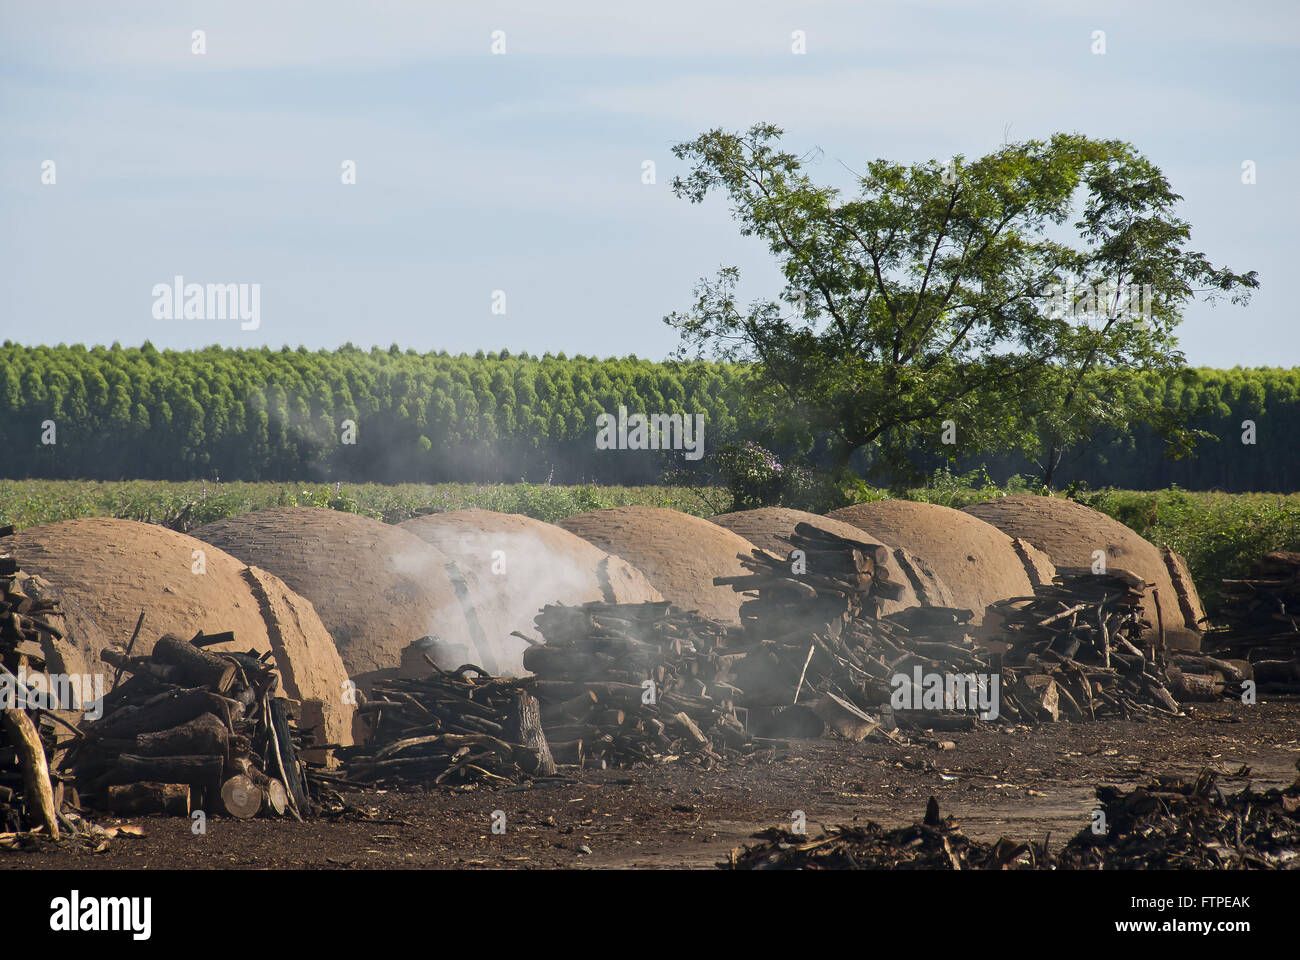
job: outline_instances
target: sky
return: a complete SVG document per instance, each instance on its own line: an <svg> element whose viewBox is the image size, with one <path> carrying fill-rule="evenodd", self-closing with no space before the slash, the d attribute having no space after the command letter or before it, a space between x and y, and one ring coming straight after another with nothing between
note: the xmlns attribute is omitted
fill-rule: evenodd
<svg viewBox="0 0 1300 960"><path fill-rule="evenodd" d="M739 130L763 120L784 127L787 150L821 150L814 176L842 186L874 157L904 162L984 154L1009 141L1069 131L1130 141L1161 167L1184 199L1179 213L1193 224L1192 247L1237 270L1257 269L1262 286L1248 307L1190 305L1179 333L1189 363L1212 366L1300 365L1300 332L1286 291L1300 215L1300 5L1293 2L934 2L533 2L84 2L0 0L0 340L45 343L335 347L343 343L461 352L496 350L665 358L679 342L662 317L689 305L694 284L723 265L740 266L742 299L775 295L780 279L764 246L741 235L720 196L695 206L672 195L673 145L716 126ZM154 287L179 275L188 283L260 283L260 322L156 317ZM807 53L793 53L795 31L803 31ZM1242 183L1245 162L1254 163L1255 183ZM654 162L654 183L643 183L644 162Z"/></svg>

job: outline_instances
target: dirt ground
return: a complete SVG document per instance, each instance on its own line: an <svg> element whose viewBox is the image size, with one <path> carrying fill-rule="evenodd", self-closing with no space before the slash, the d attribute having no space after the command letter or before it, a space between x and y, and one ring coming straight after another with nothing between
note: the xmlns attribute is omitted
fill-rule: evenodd
<svg viewBox="0 0 1300 960"><path fill-rule="evenodd" d="M235 869L514 868L711 868L758 829L790 821L793 810L805 811L810 836L826 825L872 819L888 827L918 820L930 795L975 838L1039 839L1050 832L1054 848L1087 824L1097 784L1142 784L1155 774L1194 773L1206 765L1224 774L1224 787L1237 790L1243 764L1259 789L1293 783L1300 751L1300 698L1244 706L1233 702L1188 706L1186 716L1148 723L1063 724L1011 729L986 726L969 733L939 734L905 747L874 741L858 744L828 739L792 741L790 750L710 771L679 764L575 773L573 782L463 793L388 791L349 792L345 796L358 809L340 818L308 822L208 819L206 835L194 835L184 819L138 819L145 837L116 839L98 855L73 843L0 854L0 869L64 868L83 869L231 868ZM505 812L505 833L491 832L494 810ZM938 749L945 739L956 749Z"/></svg>

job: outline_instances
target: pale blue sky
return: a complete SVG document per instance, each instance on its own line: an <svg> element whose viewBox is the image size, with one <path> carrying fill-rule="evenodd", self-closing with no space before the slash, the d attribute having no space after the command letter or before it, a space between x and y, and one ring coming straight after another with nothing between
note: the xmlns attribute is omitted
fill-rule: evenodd
<svg viewBox="0 0 1300 960"><path fill-rule="evenodd" d="M785 126L790 149L822 148L821 176L836 183L873 156L906 161L987 152L1002 142L1065 130L1130 140L1167 171L1194 226L1193 247L1237 269L1258 269L1264 286L1249 307L1191 308L1181 334L1190 363L1300 365L1300 341L1288 292L1300 209L1300 138L1296 131L1300 5L1284 2L958 2L651 3L69 2L0 0L0 337L27 343L151 341L158 347L373 344L456 351L499 349L664 357L677 342L662 315L688 305L693 281L727 263L741 266L744 296L774 293L777 279L764 249L739 235L720 200L696 207L671 197L672 145L716 124L738 129L763 119ZM177 274L193 282L261 282L262 328L242 333L237 321L153 320L151 288ZM494 288L507 292L507 316L489 312ZM491 31L505 30L507 55L490 55ZM339 184L343 160L357 163L357 185ZM191 54L192 30L206 30L207 55ZM793 30L806 31L808 54L790 53ZM658 184L641 184L641 163L656 161ZM41 163L57 163L57 185L41 185ZM1242 161L1257 163L1257 184L1241 184ZM1091 53L1093 30L1106 31L1106 55Z"/></svg>

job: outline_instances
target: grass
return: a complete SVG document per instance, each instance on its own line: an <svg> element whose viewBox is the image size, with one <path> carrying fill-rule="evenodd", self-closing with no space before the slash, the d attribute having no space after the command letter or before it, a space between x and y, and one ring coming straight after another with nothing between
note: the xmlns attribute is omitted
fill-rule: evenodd
<svg viewBox="0 0 1300 960"><path fill-rule="evenodd" d="M584 511L624 505L660 506L706 517L730 508L727 491L713 487L698 492L687 487L505 484L395 484L223 483L139 481L111 482L0 480L0 525L29 526L77 517L108 516L163 523L184 530L235 514L280 505L310 505L351 511L394 524L423 513L475 508L523 514L550 522ZM1117 519L1154 543L1168 546L1185 556L1209 612L1215 611L1219 580L1245 574L1253 560L1269 550L1300 550L1300 495L1189 492L1177 488L1155 491L1105 490L1080 494L1076 499ZM907 498L957 507L1013 492L1025 492L1022 485L1000 487L975 478L944 476L927 486L907 491ZM889 496L883 491L869 491L869 499Z"/></svg>
<svg viewBox="0 0 1300 960"><path fill-rule="evenodd" d="M348 484L130 481L116 482L28 480L0 480L0 525L11 524L19 528L79 517L106 516L162 523L185 530L232 515L277 506L296 505L330 507L394 523L425 513L474 508L524 514L550 523L584 511L624 505L662 506L706 517L717 511L686 487L510 484ZM724 491L710 491L709 499L725 508L729 501Z"/></svg>

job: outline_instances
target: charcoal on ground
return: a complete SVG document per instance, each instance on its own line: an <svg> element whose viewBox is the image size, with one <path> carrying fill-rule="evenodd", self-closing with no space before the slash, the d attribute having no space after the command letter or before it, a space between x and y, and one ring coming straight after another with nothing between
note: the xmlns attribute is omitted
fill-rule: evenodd
<svg viewBox="0 0 1300 960"><path fill-rule="evenodd" d="M1205 769L1192 779L1170 776L1156 778L1147 785L1129 790L1107 785L1097 789L1102 819L1080 831L1059 854L1058 866L1070 869L1179 869L1216 870L1243 869L1300 869L1300 781L1285 790L1256 791L1248 784L1237 792L1226 793L1218 786L1216 774Z"/></svg>
<svg viewBox="0 0 1300 960"><path fill-rule="evenodd" d="M901 828L887 829L872 821L860 826L835 826L814 838L775 826L754 835L759 842L733 851L718 867L733 870L832 870L855 869L942 870L999 870L1043 867L1046 855L1042 847L1003 838L992 844L966 837L953 817L942 817L936 799L931 797L923 820Z"/></svg>

